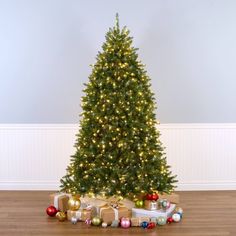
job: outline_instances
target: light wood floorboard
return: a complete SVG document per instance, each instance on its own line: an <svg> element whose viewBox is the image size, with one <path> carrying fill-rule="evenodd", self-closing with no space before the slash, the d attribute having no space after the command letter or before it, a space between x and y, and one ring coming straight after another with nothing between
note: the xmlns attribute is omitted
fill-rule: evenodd
<svg viewBox="0 0 236 236"><path fill-rule="evenodd" d="M116 236L120 235L133 236L145 235L154 236L227 236L236 236L236 191L214 191L180 192L181 202L179 205L184 208L184 215L183 220L179 223L158 227L153 230L145 230L141 228L133 227L128 229L116 228L118 229L95 227L87 227L84 223L80 223L73 225L69 222L59 222L55 219L46 217L45 210L49 202L49 191L0 191L0 235L9 236L20 235L18 236L39 235L47 236L76 235L84 236L91 235L101 235Z"/></svg>

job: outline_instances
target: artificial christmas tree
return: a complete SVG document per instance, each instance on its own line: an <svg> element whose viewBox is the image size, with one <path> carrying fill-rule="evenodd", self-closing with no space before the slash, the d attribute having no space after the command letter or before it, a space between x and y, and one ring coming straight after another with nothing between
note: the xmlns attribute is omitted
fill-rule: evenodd
<svg viewBox="0 0 236 236"><path fill-rule="evenodd" d="M78 193L82 195L91 193L97 195L130 197L143 193L148 193L155 190L168 193L172 191L176 181L167 164L163 147L159 139L160 134L156 127L157 122L155 115L155 101L154 94L151 90L150 78L147 75L144 67L138 59L137 49L132 46L132 40L126 27L120 29L117 15L115 26L106 34L106 42L102 45L103 51L98 53L97 57L97 61L93 67L92 73L89 78L89 82L84 90L85 95L82 99L82 107L83 111L80 123L80 128L75 146L77 151L71 158L71 162L67 169L67 173L61 180L61 190L70 193Z"/></svg>

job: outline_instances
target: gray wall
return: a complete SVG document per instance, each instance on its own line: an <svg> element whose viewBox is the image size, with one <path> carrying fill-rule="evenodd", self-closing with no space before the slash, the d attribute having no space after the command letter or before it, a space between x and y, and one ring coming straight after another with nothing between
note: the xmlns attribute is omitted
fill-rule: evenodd
<svg viewBox="0 0 236 236"><path fill-rule="evenodd" d="M179 122L236 122L236 1L224 0L140 0L122 0L116 1L102 0L0 0L0 123L71 123L78 122L80 110L80 98L82 94L83 85L91 71L88 64L94 63L95 57L103 42L105 33L114 23L115 12L119 12L121 25L127 25L134 37L134 45L140 48L139 53L141 59L147 66L148 72L152 79L153 90L156 94L158 109L157 114L159 119L162 123Z"/></svg>

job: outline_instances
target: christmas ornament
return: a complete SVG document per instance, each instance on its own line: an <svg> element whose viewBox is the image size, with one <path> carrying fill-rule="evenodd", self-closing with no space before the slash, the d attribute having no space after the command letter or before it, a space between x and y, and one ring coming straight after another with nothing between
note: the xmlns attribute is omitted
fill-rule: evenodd
<svg viewBox="0 0 236 236"><path fill-rule="evenodd" d="M146 194L145 199L148 200L154 200L152 198L152 194Z"/></svg>
<svg viewBox="0 0 236 236"><path fill-rule="evenodd" d="M141 227L145 229L147 228L149 223L145 221L141 223Z"/></svg>
<svg viewBox="0 0 236 236"><path fill-rule="evenodd" d="M160 198L159 197L157 193L153 193L151 198L153 198L150 200L156 201Z"/></svg>
<svg viewBox="0 0 236 236"><path fill-rule="evenodd" d="M119 226L119 221L117 220L113 220L111 226L112 227L116 228L117 227Z"/></svg>
<svg viewBox="0 0 236 236"><path fill-rule="evenodd" d="M160 215L157 219L157 224L160 225L165 225L167 220L165 217L161 216Z"/></svg>
<svg viewBox="0 0 236 236"><path fill-rule="evenodd" d="M176 222L180 222L181 218L180 214L176 213L175 212L172 216L173 221Z"/></svg>
<svg viewBox="0 0 236 236"><path fill-rule="evenodd" d="M46 213L49 215L47 216L54 217L58 211L57 210L54 206L50 206L46 209Z"/></svg>
<svg viewBox="0 0 236 236"><path fill-rule="evenodd" d="M169 208L170 206L170 202L168 200L164 199L161 204L161 208L165 210Z"/></svg>
<svg viewBox="0 0 236 236"><path fill-rule="evenodd" d="M183 212L183 209L180 207L176 207L175 211L176 213L180 213L182 216Z"/></svg>
<svg viewBox="0 0 236 236"><path fill-rule="evenodd" d="M137 200L135 203L135 207L138 208L143 208L144 204L144 201L142 200Z"/></svg>
<svg viewBox="0 0 236 236"><path fill-rule="evenodd" d="M74 224L78 223L77 222L77 218L76 217L72 217L71 219L71 223Z"/></svg>
<svg viewBox="0 0 236 236"><path fill-rule="evenodd" d="M178 214L179 214L182 220L183 215L181 213L177 212L175 213Z"/></svg>
<svg viewBox="0 0 236 236"><path fill-rule="evenodd" d="M128 218L123 217L122 219L121 217L121 221L120 224L122 228L129 228L131 225L130 219Z"/></svg>
<svg viewBox="0 0 236 236"><path fill-rule="evenodd" d="M92 220L88 218L88 219L85 220L85 224L90 225L91 225L92 221Z"/></svg>
<svg viewBox="0 0 236 236"><path fill-rule="evenodd" d="M66 217L66 214L63 212L57 212L56 214L56 218L60 221L63 222L61 221L65 221Z"/></svg>
<svg viewBox="0 0 236 236"><path fill-rule="evenodd" d="M81 204L80 200L79 195L75 195L73 196L69 199L68 204L69 210L74 211L80 210L79 209Z"/></svg>
<svg viewBox="0 0 236 236"><path fill-rule="evenodd" d="M92 225L97 226L99 226L101 223L101 218L96 216L92 218Z"/></svg>
<svg viewBox="0 0 236 236"><path fill-rule="evenodd" d="M169 224L173 222L173 218L172 217L168 217L167 220L168 225Z"/></svg>
<svg viewBox="0 0 236 236"><path fill-rule="evenodd" d="M149 222L148 226L147 227L148 229L152 229L156 227L156 224L153 222Z"/></svg>
<svg viewBox="0 0 236 236"><path fill-rule="evenodd" d="M102 225L103 228L105 228L109 225L105 222L103 222Z"/></svg>
<svg viewBox="0 0 236 236"><path fill-rule="evenodd" d="M157 218L155 217L151 217L150 220L150 222L154 222L156 225L157 221Z"/></svg>

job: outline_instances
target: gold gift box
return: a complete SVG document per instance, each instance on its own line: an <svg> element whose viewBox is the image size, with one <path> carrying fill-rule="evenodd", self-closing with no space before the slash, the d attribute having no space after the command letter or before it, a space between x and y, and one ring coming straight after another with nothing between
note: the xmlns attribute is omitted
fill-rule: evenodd
<svg viewBox="0 0 236 236"><path fill-rule="evenodd" d="M94 216L96 212L92 209L89 210L85 209L79 209L81 210L74 211L68 210L67 213L67 219L70 220L71 220L72 217L74 217L79 221L85 221L86 219L90 219Z"/></svg>
<svg viewBox="0 0 236 236"><path fill-rule="evenodd" d="M53 205L56 209L60 211L65 212L68 210L68 205L69 195L64 193L54 193L49 195L50 201L50 205Z"/></svg>
<svg viewBox="0 0 236 236"><path fill-rule="evenodd" d="M148 217L132 217L131 220L131 226L133 227L137 227L141 226L142 222L150 222L150 218Z"/></svg>
<svg viewBox="0 0 236 236"><path fill-rule="evenodd" d="M99 214L103 221L104 222L108 223L106 224L111 224L113 220L118 220L123 217L130 218L131 216L131 212L128 208L124 206L120 206L116 209L112 207L107 204L103 206L101 206L99 208Z"/></svg>

